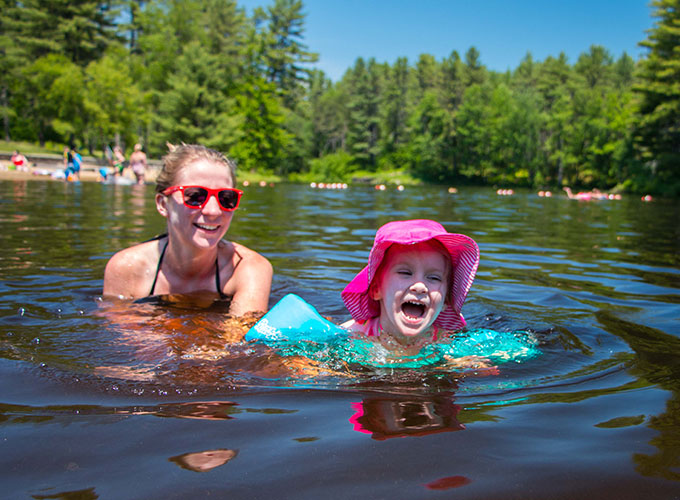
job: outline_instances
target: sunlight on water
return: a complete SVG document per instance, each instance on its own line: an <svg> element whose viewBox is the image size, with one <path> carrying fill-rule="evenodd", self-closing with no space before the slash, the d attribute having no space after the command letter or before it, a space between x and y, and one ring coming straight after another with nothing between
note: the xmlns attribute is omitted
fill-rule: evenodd
<svg viewBox="0 0 680 500"><path fill-rule="evenodd" d="M471 493L490 469L501 470L544 493L552 491L550 478L565 471L596 497L603 477L628 486L629 497L653 490L667 494L680 466L678 337L680 268L678 202L665 200L644 204L634 198L586 204L559 197L544 199L528 192L500 198L491 189L461 188L456 196L434 187L379 192L358 186L338 194L296 185L247 188L228 236L270 258L275 270L270 306L289 293L298 294L338 325L349 318L340 298L341 289L365 264L376 228L391 219L428 217L477 240L481 253L480 269L463 309L468 329L410 358L398 357L363 339L349 339L328 344L302 343L274 345L241 340L261 315L234 319L225 314L228 305L209 294L129 303L100 298L104 266L114 251L163 232L163 219L156 213L151 186L72 185L38 181L0 183L0 249L0 369L3 398L0 409L9 443L5 468L13 471L11 480L36 496L62 491L126 491L128 498L145 496L103 471L121 469L128 478L151 466L173 488L200 485L196 469L207 468L200 481L214 480L212 494L249 477L274 482L283 462L289 486L301 477L324 477L316 496L360 497L362 481L338 481L331 490L328 470L303 452L333 457L357 479L379 462L391 495L396 481L413 471L419 492L462 484ZM90 441L107 450L107 459L85 448ZM194 428L203 421L232 427ZM78 479L62 488L64 471ZM129 451L142 442L148 454ZM87 477L85 463L97 472Z"/></svg>

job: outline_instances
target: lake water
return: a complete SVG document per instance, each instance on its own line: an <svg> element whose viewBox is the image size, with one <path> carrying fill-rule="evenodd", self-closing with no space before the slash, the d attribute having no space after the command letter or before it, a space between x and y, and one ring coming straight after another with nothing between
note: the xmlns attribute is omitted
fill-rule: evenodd
<svg viewBox="0 0 680 500"><path fill-rule="evenodd" d="M485 498L618 498L680 498L680 203L663 199L644 204L638 197L584 204L561 197L542 198L528 191L500 197L492 189L462 188L457 195L440 188L318 190L305 186L248 187L227 237L265 254L276 268L270 306L289 292L303 297L324 315L339 322L348 319L339 292L366 261L376 228L389 220L431 217L451 231L467 234L480 243L480 270L463 309L469 328L529 332L537 341L541 356L497 365L498 371L347 368L342 374L327 366L313 373L259 345L229 342L238 325L224 315L220 303L206 308L201 302L122 304L101 300L103 269L112 252L163 232L164 220L155 211L152 186L69 184L37 180L25 182L0 181L0 474L3 498L303 498Z"/></svg>

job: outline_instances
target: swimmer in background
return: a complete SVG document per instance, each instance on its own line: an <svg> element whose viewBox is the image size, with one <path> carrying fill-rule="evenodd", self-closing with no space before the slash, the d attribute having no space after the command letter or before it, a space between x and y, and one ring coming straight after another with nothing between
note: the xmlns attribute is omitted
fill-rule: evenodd
<svg viewBox="0 0 680 500"><path fill-rule="evenodd" d="M448 233L441 224L430 220L407 220L387 223L377 231L368 264L342 291L342 300L353 318L341 327L374 339L388 349L406 354L417 353L425 344L437 341L441 330L450 331L462 329L466 324L461 312L461 308L474 279L479 263L479 251L476 242L465 235Z"/></svg>
<svg viewBox="0 0 680 500"><path fill-rule="evenodd" d="M267 310L272 278L272 266L266 258L241 244L223 239L239 204L242 192L235 188L235 164L217 151L198 145L179 145L163 158L163 167L157 178L155 201L157 210L167 221L167 234L120 251L109 260L105 270L103 295L133 300L155 295L182 294L207 291L225 299L230 299L229 312L236 317L251 312Z"/></svg>
<svg viewBox="0 0 680 500"><path fill-rule="evenodd" d="M64 146L63 151L63 163L64 167L65 177L66 179L68 177L68 173L73 169L73 155L71 150L68 146Z"/></svg>
<svg viewBox="0 0 680 500"><path fill-rule="evenodd" d="M82 162L82 157L75 146L64 146L64 179L68 181L80 180L80 173Z"/></svg>
<svg viewBox="0 0 680 500"><path fill-rule="evenodd" d="M602 200L608 199L608 195L595 188L588 192L584 192L582 191L575 194L571 190L568 186L563 188L567 195L569 199L573 199L581 201Z"/></svg>
<svg viewBox="0 0 680 500"><path fill-rule="evenodd" d="M147 167L147 155L143 152L141 144L138 143L134 145L134 150L130 157L130 166L132 171L136 178L138 184L144 184L145 171Z"/></svg>
<svg viewBox="0 0 680 500"><path fill-rule="evenodd" d="M114 176L118 175L122 176L124 171L126 167L126 160L121 148L118 145L113 148L113 156L111 160L111 165L114 170Z"/></svg>

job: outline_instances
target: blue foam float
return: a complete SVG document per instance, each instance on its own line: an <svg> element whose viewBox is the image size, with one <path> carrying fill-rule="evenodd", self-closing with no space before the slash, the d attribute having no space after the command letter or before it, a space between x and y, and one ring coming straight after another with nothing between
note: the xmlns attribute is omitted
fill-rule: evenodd
<svg viewBox="0 0 680 500"><path fill-rule="evenodd" d="M245 340L280 341L296 342L305 340L319 342L328 342L340 335L347 335L346 331L320 315L315 308L300 297L294 294L287 294L246 333Z"/></svg>

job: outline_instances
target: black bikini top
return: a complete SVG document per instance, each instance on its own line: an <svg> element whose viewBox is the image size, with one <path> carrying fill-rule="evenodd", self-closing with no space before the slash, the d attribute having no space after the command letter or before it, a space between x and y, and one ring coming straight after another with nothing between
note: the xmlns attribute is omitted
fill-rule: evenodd
<svg viewBox="0 0 680 500"><path fill-rule="evenodd" d="M159 258L155 275L153 283L150 291L149 296L153 296L154 294L156 284L161 267L164 256L168 246L168 242L167 241L162 250ZM218 258L216 256L215 263L215 282L217 291L222 299L228 298L222 291L219 268ZM169 236L166 234L162 234L147 241L152 241L159 240L163 238Z"/></svg>

